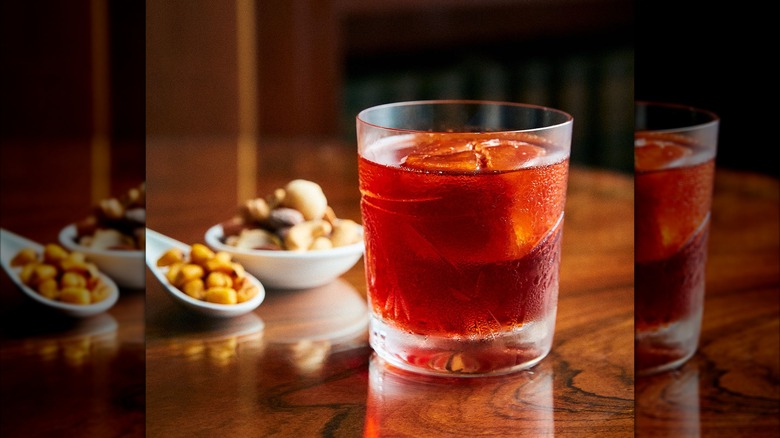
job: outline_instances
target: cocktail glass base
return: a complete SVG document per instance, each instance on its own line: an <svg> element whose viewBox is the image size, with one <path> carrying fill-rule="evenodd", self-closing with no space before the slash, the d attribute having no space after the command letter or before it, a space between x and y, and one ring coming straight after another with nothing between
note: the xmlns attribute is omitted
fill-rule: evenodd
<svg viewBox="0 0 780 438"><path fill-rule="evenodd" d="M531 368L547 356L551 348L554 330L555 316L554 311L544 319L525 324L517 329L498 333L493 332L488 335L447 337L416 334L401 330L372 315L370 321L369 341L371 346L380 357L392 365L401 369L421 374L456 377L474 377L503 375Z"/></svg>
<svg viewBox="0 0 780 438"><path fill-rule="evenodd" d="M700 310L693 313L689 317L653 330L637 330L635 334L635 369L638 376L655 374L675 369L687 362L695 353L697 349L703 312Z"/></svg>

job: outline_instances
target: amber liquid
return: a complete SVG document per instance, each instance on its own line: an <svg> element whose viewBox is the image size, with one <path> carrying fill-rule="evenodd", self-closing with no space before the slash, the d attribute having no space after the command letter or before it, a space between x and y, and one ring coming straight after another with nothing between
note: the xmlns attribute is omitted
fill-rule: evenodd
<svg viewBox="0 0 780 438"><path fill-rule="evenodd" d="M531 146L529 152L493 139L485 155L470 153L466 145L476 134L438 136L424 135L382 145L370 160L363 153L359 160L361 203L366 245L366 270L369 301L374 313L389 325L414 334L477 339L517 329L554 311L557 305L558 271L568 165L568 157L561 153L557 160L546 156L546 150ZM429 156L443 150L454 151L443 158ZM527 159L516 160L525 153Z"/></svg>

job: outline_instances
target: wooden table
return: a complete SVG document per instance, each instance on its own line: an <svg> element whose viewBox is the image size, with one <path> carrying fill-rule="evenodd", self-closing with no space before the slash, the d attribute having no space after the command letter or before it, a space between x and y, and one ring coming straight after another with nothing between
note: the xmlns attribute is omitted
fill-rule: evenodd
<svg viewBox="0 0 780 438"><path fill-rule="evenodd" d="M147 275L145 325L138 317L140 294L127 293L109 314L118 324L113 348L92 348L93 355L81 366L69 365L66 359L45 354L59 333L34 329L33 314L4 274L0 291L5 321L29 321L2 337L2 431L19 432L21 425L39 424L37 431L50 432L76 426L103 436L177 437L182 436L493 436L635 436L673 436L719 435L776 436L780 422L779 293L778 180L765 177L719 170L717 177L710 250L707 297L701 351L678 371L636 380L633 369L633 182L629 176L585 168L572 168L569 181L556 333L552 353L533 369L508 376L480 379L448 379L419 377L387 367L372 355L364 328L365 288L362 262L329 286L299 291L269 291L265 301L254 313L223 322L205 321L178 307L151 275ZM148 227L187 243L201 242L206 228L233 215L238 204L235 143L219 139L150 139L147 146ZM268 141L259 144L256 189L260 196L296 177L320 182L339 216L359 220L355 148L340 142ZM2 226L10 229L25 224L24 213L3 213ZM34 238L54 238L55 225ZM63 386L56 391L43 383ZM66 370L59 378L54 369Z"/></svg>
<svg viewBox="0 0 780 438"><path fill-rule="evenodd" d="M371 353L365 328L354 323L365 310L364 268L361 262L334 284L307 291L269 291L266 301L250 316L209 326L200 323L173 303L161 286L147 276L147 433L151 436L221 435L232 436L455 436L570 435L630 436L634 427L633 316L633 203L632 178L613 173L580 168L571 171L565 230L558 324L552 353L532 370L497 378L456 380L418 377L388 368ZM194 159L230 149L200 140L180 143L149 142L149 227L187 243L202 242L206 228L230 217L236 212L235 187ZM257 191L260 197L296 177L320 182L339 216L359 220L356 153L348 144L270 143L260 144ZM177 187L185 181L200 186L172 193L155 193L154 185ZM222 159L233 160L229 152L222 152L211 169L221 168ZM155 172L155 162L171 163L177 159L178 174L170 164ZM195 203L198 194L214 195L222 193L220 201L209 197Z"/></svg>
<svg viewBox="0 0 780 438"><path fill-rule="evenodd" d="M678 370L636 380L636 416L637 436L723 436L780 437L780 310L778 212L780 204L778 180L759 175L718 170L716 176L708 259L706 293L700 348L695 356Z"/></svg>

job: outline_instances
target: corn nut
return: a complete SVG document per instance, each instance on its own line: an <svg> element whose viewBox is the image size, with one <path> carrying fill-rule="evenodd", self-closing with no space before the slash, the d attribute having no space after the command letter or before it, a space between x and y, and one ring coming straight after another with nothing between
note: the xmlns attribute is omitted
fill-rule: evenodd
<svg viewBox="0 0 780 438"><path fill-rule="evenodd" d="M96 265L87 261L85 255L79 252L70 252L57 244L50 243L45 246L40 255L32 248L23 248L12 258L11 265L20 269L19 277L22 282L46 298L72 304L84 305L97 303L107 298L109 294L109 287L100 279L100 273Z"/></svg>
<svg viewBox="0 0 780 438"><path fill-rule="evenodd" d="M167 268L165 275L168 282L192 298L213 303L230 305L247 301L259 293L258 287L247 279L243 266L233 261L229 253L221 251L215 252L205 245L197 243L192 245L188 255L175 248L170 249L162 254L156 261L157 266Z"/></svg>

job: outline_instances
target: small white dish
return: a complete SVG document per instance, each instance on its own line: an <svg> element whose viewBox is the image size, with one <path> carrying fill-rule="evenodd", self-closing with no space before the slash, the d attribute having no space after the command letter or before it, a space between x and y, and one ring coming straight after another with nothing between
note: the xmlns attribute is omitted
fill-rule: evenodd
<svg viewBox="0 0 780 438"><path fill-rule="evenodd" d="M59 243L70 251L77 251L83 253L105 273L113 279L121 287L132 289L143 289L145 285L144 250L99 250L77 244L77 230L75 224L70 224L62 229L59 234Z"/></svg>
<svg viewBox="0 0 780 438"><path fill-rule="evenodd" d="M166 277L167 267L157 267L157 260L167 251L172 248L180 248L187 256L192 248L186 244L147 228L146 233L146 263L151 271L163 285L172 297L186 308L204 315L221 318L230 318L251 312L263 302L266 293L263 284L255 277L248 273L248 279L260 290L253 298L246 302L234 304L221 304L211 303L190 297L171 284Z"/></svg>
<svg viewBox="0 0 780 438"><path fill-rule="evenodd" d="M109 287L108 297L98 303L85 305L65 303L49 299L44 297L28 286L23 283L19 275L22 268L12 267L10 262L19 251L24 248L32 248L39 254L43 252L43 245L23 237L4 229L0 229L0 259L4 269L20 290L33 300L58 312L72 317L83 318L103 313L115 305L119 297L119 288L113 280L101 270L100 276L102 281ZM88 255L87 256L88 261L92 261Z"/></svg>
<svg viewBox="0 0 780 438"><path fill-rule="evenodd" d="M221 224L210 227L205 234L205 241L214 251L224 251L230 254L233 258L244 266L246 270L260 279L268 288L281 289L306 289L324 285L334 280L352 268L361 258L365 249L363 241L353 244L335 248L302 252L282 250L253 250L239 249L224 243L224 231Z"/></svg>

